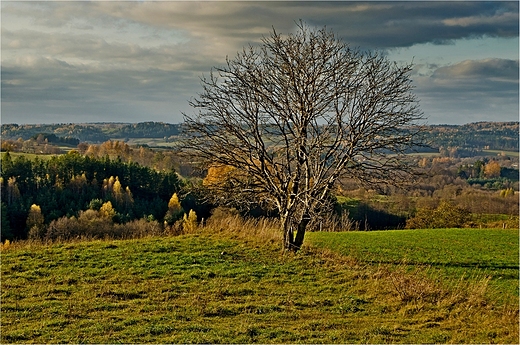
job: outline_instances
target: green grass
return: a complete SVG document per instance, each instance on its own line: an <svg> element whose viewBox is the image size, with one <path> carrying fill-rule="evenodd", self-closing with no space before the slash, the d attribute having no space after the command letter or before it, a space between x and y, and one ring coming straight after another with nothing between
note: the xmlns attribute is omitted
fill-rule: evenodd
<svg viewBox="0 0 520 345"><path fill-rule="evenodd" d="M129 145L147 145L150 147L173 147L177 144L176 143L172 141L165 141L164 138L130 138L125 142ZM113 138L110 140L118 140L123 141L126 139L122 138Z"/></svg>
<svg viewBox="0 0 520 345"><path fill-rule="evenodd" d="M24 156L26 159L31 160L35 160L33 159L38 158L41 160L48 160L53 157L58 155L54 154L39 154L31 153L13 152L9 152L10 155L12 159L15 159L20 156ZM2 156L6 153L2 152Z"/></svg>
<svg viewBox="0 0 520 345"><path fill-rule="evenodd" d="M514 157L518 158L519 156L519 152L517 151L511 151L493 150L483 150L483 152L494 155L502 155L510 157Z"/></svg>
<svg viewBox="0 0 520 345"><path fill-rule="evenodd" d="M427 267L436 278L442 277L444 280L453 281L464 277L470 279L478 279L485 276L491 277L490 285L497 294L506 299L519 297L519 285L518 281L519 273L519 235L518 230L478 229L427 229L423 230L406 230L332 233L310 233L307 239L316 246L329 248L342 254L351 256L362 262L374 264L379 263L394 265L406 265L412 267L422 266Z"/></svg>
<svg viewBox="0 0 520 345"><path fill-rule="evenodd" d="M212 232L184 236L121 241L100 241L48 244L15 244L1 252L1 343L380 343L434 343L438 342L473 343L516 343L518 339L518 305L499 305L477 293L481 285L460 285L457 291L442 289L419 273L408 274L402 270L391 270L381 264L364 263L310 246L295 255L281 253L279 243L260 239L247 239L248 235L216 234ZM313 244L320 238L353 234L309 234ZM380 253L376 261L386 256ZM377 233L358 233L371 236Z"/></svg>

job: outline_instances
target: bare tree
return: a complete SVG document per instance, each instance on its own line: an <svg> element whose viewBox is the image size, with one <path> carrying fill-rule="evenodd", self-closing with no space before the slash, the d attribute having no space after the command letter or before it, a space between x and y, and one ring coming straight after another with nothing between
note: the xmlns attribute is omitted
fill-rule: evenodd
<svg viewBox="0 0 520 345"><path fill-rule="evenodd" d="M326 28L316 30L301 22L297 33L284 36L273 30L270 37L264 38L260 48L249 46L223 67L214 68L209 78L202 78L203 91L190 103L198 112L192 116L184 114L186 139L182 146L207 166L228 166L233 168L224 186L228 197L242 196L241 201L254 200L270 205L278 211L284 236L284 249L296 251L301 247L307 227L312 218L326 209L330 194L338 180L343 177L354 177L363 183L386 182L402 179L411 172L402 157L405 151L416 144L420 127L412 125L422 118L410 79L411 65L399 66L389 61L380 54L351 49Z"/></svg>

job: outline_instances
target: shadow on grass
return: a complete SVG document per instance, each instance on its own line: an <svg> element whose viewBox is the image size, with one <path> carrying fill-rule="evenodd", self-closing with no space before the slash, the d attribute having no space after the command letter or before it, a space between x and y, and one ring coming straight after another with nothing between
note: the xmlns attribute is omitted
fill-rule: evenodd
<svg viewBox="0 0 520 345"><path fill-rule="evenodd" d="M471 263L449 262L451 263L429 262L423 262L403 260L404 261L393 261L389 260L385 261L377 260L364 260L363 262L371 264L383 264L394 265L417 266L426 266L446 268L469 268L492 269L503 269L520 270L520 265L498 264L492 264L479 262Z"/></svg>

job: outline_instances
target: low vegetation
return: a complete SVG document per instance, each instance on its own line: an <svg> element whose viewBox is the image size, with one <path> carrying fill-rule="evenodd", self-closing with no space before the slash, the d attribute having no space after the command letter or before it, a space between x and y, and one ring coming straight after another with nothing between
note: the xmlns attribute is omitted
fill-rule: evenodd
<svg viewBox="0 0 520 345"><path fill-rule="evenodd" d="M479 230L421 230L397 232L313 233L309 238L312 243L297 254L283 253L280 249L280 233L273 231L274 225L266 220L243 221L240 217L216 218L205 227L193 229L181 236L127 240L104 240L43 243L33 242L15 242L2 247L2 294L1 343L16 343L307 343L516 343L518 339L518 299L512 289L494 283L501 278L511 284L508 274L518 273L518 234L511 231ZM450 265L458 268L458 274L471 275L472 279L462 279L449 272ZM489 265L479 274L464 266L484 264ZM482 247L482 239L494 236L495 247ZM399 238L404 245L416 244L416 251L406 250L407 246L392 245ZM501 289L511 298L499 299L495 292ZM438 263L437 270L424 269ZM418 237L431 239L416 243Z"/></svg>

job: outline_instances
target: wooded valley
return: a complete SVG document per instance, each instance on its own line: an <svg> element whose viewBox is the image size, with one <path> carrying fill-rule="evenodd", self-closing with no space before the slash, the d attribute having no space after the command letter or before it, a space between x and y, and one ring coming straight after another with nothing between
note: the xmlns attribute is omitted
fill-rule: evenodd
<svg viewBox="0 0 520 345"><path fill-rule="evenodd" d="M33 238L48 239L80 237L131 237L148 232L181 232L191 212L192 223L201 222L216 213L240 213L246 216L273 216L272 212L259 205L239 210L222 208L206 197L205 185L209 180L222 178L191 162L172 148L180 133L181 125L147 122L135 124L2 125L2 170L0 183L2 188L2 240ZM518 227L518 123L497 123L488 122L456 126L440 125L430 126L427 135L430 147L410 154L409 158L420 173L416 181L398 186L382 185L363 190L354 181L343 180L332 197L335 205L333 214L313 221L313 229L325 231L449 227Z"/></svg>

